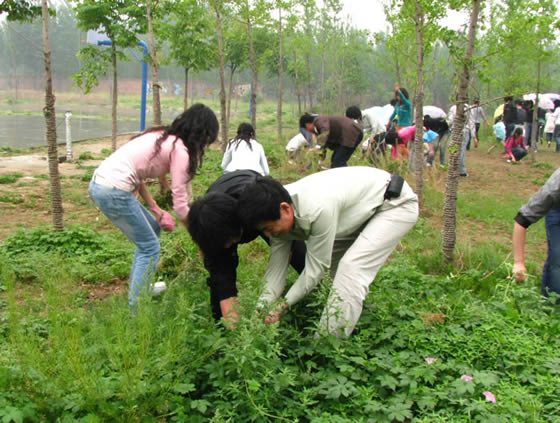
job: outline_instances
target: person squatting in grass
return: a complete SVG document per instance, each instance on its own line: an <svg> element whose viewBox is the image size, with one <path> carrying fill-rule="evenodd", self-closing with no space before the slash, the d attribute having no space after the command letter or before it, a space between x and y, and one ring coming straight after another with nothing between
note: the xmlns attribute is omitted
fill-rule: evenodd
<svg viewBox="0 0 560 423"><path fill-rule="evenodd" d="M361 314L364 300L378 271L402 238L414 225L418 217L418 199L407 183L399 176L379 169L367 167L345 167L312 174L284 187L280 183L269 177L260 177L244 190L239 200L238 214L245 226L256 228L271 238L271 254L264 278L266 285L259 301L260 307L272 303L282 295L286 282L287 265L290 258L291 245L294 240L307 240L307 248L304 271L266 318L264 323L273 323L279 320L283 312L306 296L321 280L325 271L329 268L333 279L333 286L320 321L321 330L339 336L350 336Z"/></svg>
<svg viewBox="0 0 560 423"><path fill-rule="evenodd" d="M239 263L238 252L238 245L250 242L260 235L269 244L269 239L260 232L250 227L242 225L236 214L237 208L237 200L245 187L254 182L259 174L251 170L240 170L226 173L218 178L208 189L206 194L192 203L188 217L188 229L192 238L202 251L204 265L209 274L207 281L210 292L210 298L213 317L217 321L224 317L229 327L234 327L238 317L237 304L238 289L236 284L237 276L236 270ZM303 271L305 260L305 243L301 241L294 241L291 245L291 265L299 274Z"/></svg>
<svg viewBox="0 0 560 423"><path fill-rule="evenodd" d="M560 169L557 169L540 189L530 198L528 203L520 208L515 218L513 233L513 247L514 259L513 274L518 281L524 281L526 272L524 253L527 228L545 215L545 223L548 249L547 258L544 265L542 276L541 291L543 296L548 296L552 291L560 296ZM560 299L555 302L560 304Z"/></svg>
<svg viewBox="0 0 560 423"><path fill-rule="evenodd" d="M504 145L505 149L504 158L510 163L514 163L519 161L525 157L528 153L529 147L524 144L523 130L520 126L514 129L514 130L511 136L505 141Z"/></svg>
<svg viewBox="0 0 560 423"><path fill-rule="evenodd" d="M159 126L151 128L136 136L105 159L95 171L89 186L89 193L94 202L113 224L115 224L136 247L132 264L129 286L129 305L134 306L143 287L147 286L151 290L152 279L159 258L160 250L159 236L161 228L167 231L174 231L175 221L170 214L160 209L145 185L145 179L159 177L162 184L172 192L173 207L181 222L186 223L189 211L190 187L191 181L202 162L205 148L216 140L219 127L218 121L213 111L202 104L195 104L176 118L169 126ZM150 209L153 215L137 200L135 194L139 194ZM164 283L159 283L153 286L153 293L166 288ZM167 173L171 173L171 187L166 178Z"/></svg>

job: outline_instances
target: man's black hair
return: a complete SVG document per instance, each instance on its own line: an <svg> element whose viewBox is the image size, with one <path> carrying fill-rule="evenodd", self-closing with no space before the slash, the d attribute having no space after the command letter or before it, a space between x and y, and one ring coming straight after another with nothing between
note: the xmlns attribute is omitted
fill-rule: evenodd
<svg viewBox="0 0 560 423"><path fill-rule="evenodd" d="M314 119L315 118L311 115L307 113L306 113L300 117L300 119L299 124L300 128L305 128L307 123L313 123Z"/></svg>
<svg viewBox="0 0 560 423"><path fill-rule="evenodd" d="M237 210L238 216L243 225L250 228L255 228L259 223L277 220L280 218L280 203L285 202L291 204L292 200L287 190L283 187L281 183L268 176L266 177L257 177L254 183L248 185L242 193L238 201L238 206Z"/></svg>
<svg viewBox="0 0 560 423"><path fill-rule="evenodd" d="M393 97L390 101L390 105L394 107L397 103L397 100L394 98Z"/></svg>
<svg viewBox="0 0 560 423"><path fill-rule="evenodd" d="M508 102L513 101L513 96L505 96L504 98L504 102Z"/></svg>
<svg viewBox="0 0 560 423"><path fill-rule="evenodd" d="M237 200L225 193L216 192L206 194L191 204L190 210L188 216L188 229L192 238L199 247L205 254L209 252L224 248L224 246L234 238L241 234L241 224L236 214L237 205Z"/></svg>
<svg viewBox="0 0 560 423"><path fill-rule="evenodd" d="M352 105L354 106L350 106L347 108L345 113L346 117L357 120L361 120L362 118L362 114L360 109L358 106Z"/></svg>

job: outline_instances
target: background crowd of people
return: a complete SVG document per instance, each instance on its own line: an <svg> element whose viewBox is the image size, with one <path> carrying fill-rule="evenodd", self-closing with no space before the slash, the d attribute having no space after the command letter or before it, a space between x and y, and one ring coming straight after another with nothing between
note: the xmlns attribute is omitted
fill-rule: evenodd
<svg viewBox="0 0 560 423"><path fill-rule="evenodd" d="M89 189L90 196L99 208L136 246L130 277L129 304L133 309L142 290L153 296L167 289L165 283L153 281L160 250L159 237L161 230L174 231L175 218L155 202L145 184L146 178L157 178L172 195L174 211L200 249L207 272L212 312L216 320L222 319L233 329L239 317L237 290L238 245L261 237L272 247L260 307L267 308L265 323L275 323L287 309L306 295L318 284L327 269L333 277L332 291L320 322L323 331L340 336L349 336L362 312L362 304L378 271L401 239L414 225L418 217L418 198L401 176L370 167L348 166L348 161L359 145L374 163L390 149L392 160L409 160L409 168L413 168L415 154L425 154L425 166L430 168L439 152L440 166L445 167L447 144L458 107L454 104L447 114L433 107L425 110L422 129L425 149L416 153L413 141L417 129L411 122L412 106L407 90L395 84L391 115L383 117L375 107L363 110L356 106L347 107L345 115L302 115L299 121L300 131L286 146L289 161L298 160L303 150L319 152L324 164L328 150L332 151L330 167L285 186L272 178L263 146L258 142L252 124L241 123L234 138L227 143L221 165L224 172L208 189L205 195L193 201L190 185L202 163L205 149L217 139L219 125L213 110L197 103L175 119L171 125L151 128L136 136L102 162L94 173ZM536 143L532 144L534 103L530 100L521 103L506 96L503 108L497 115L493 128L498 142L504 147L503 157L510 163L520 162L532 146L537 151L537 143L556 141L556 152L560 151L560 99L547 111L537 108ZM521 281L524 277L524 240L527 227L546 214L549 253L543 277L543 295L559 291L560 257L556 243L559 234L560 178L558 170L546 184L517 214L514 229L515 275ZM475 99L472 106L466 104L460 163L460 176L467 176L466 151L479 146L479 130L488 120L479 100ZM283 298L288 263L301 275ZM137 201L136 193L142 198L152 213Z"/></svg>

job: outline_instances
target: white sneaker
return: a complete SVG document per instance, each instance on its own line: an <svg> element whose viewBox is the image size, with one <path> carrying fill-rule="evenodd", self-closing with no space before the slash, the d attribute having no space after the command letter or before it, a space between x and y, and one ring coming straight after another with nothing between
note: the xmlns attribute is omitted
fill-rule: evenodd
<svg viewBox="0 0 560 423"><path fill-rule="evenodd" d="M158 281L153 284L151 294L153 296L157 296L161 294L163 292L167 290L167 286L165 282L163 281Z"/></svg>

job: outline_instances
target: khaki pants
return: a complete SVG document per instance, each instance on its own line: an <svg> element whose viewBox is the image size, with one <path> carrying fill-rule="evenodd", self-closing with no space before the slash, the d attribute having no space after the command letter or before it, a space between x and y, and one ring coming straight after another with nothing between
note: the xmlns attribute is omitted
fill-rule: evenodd
<svg viewBox="0 0 560 423"><path fill-rule="evenodd" d="M405 182L400 196L391 200L386 200L373 216L355 236L336 240L334 245L331 266L331 275L334 275L333 284L327 305L323 312L320 323L322 330L338 336L350 336L361 314L364 301L368 294L370 285L374 280L379 270L403 237L416 223L418 216L418 201L416 196L409 185Z"/></svg>

